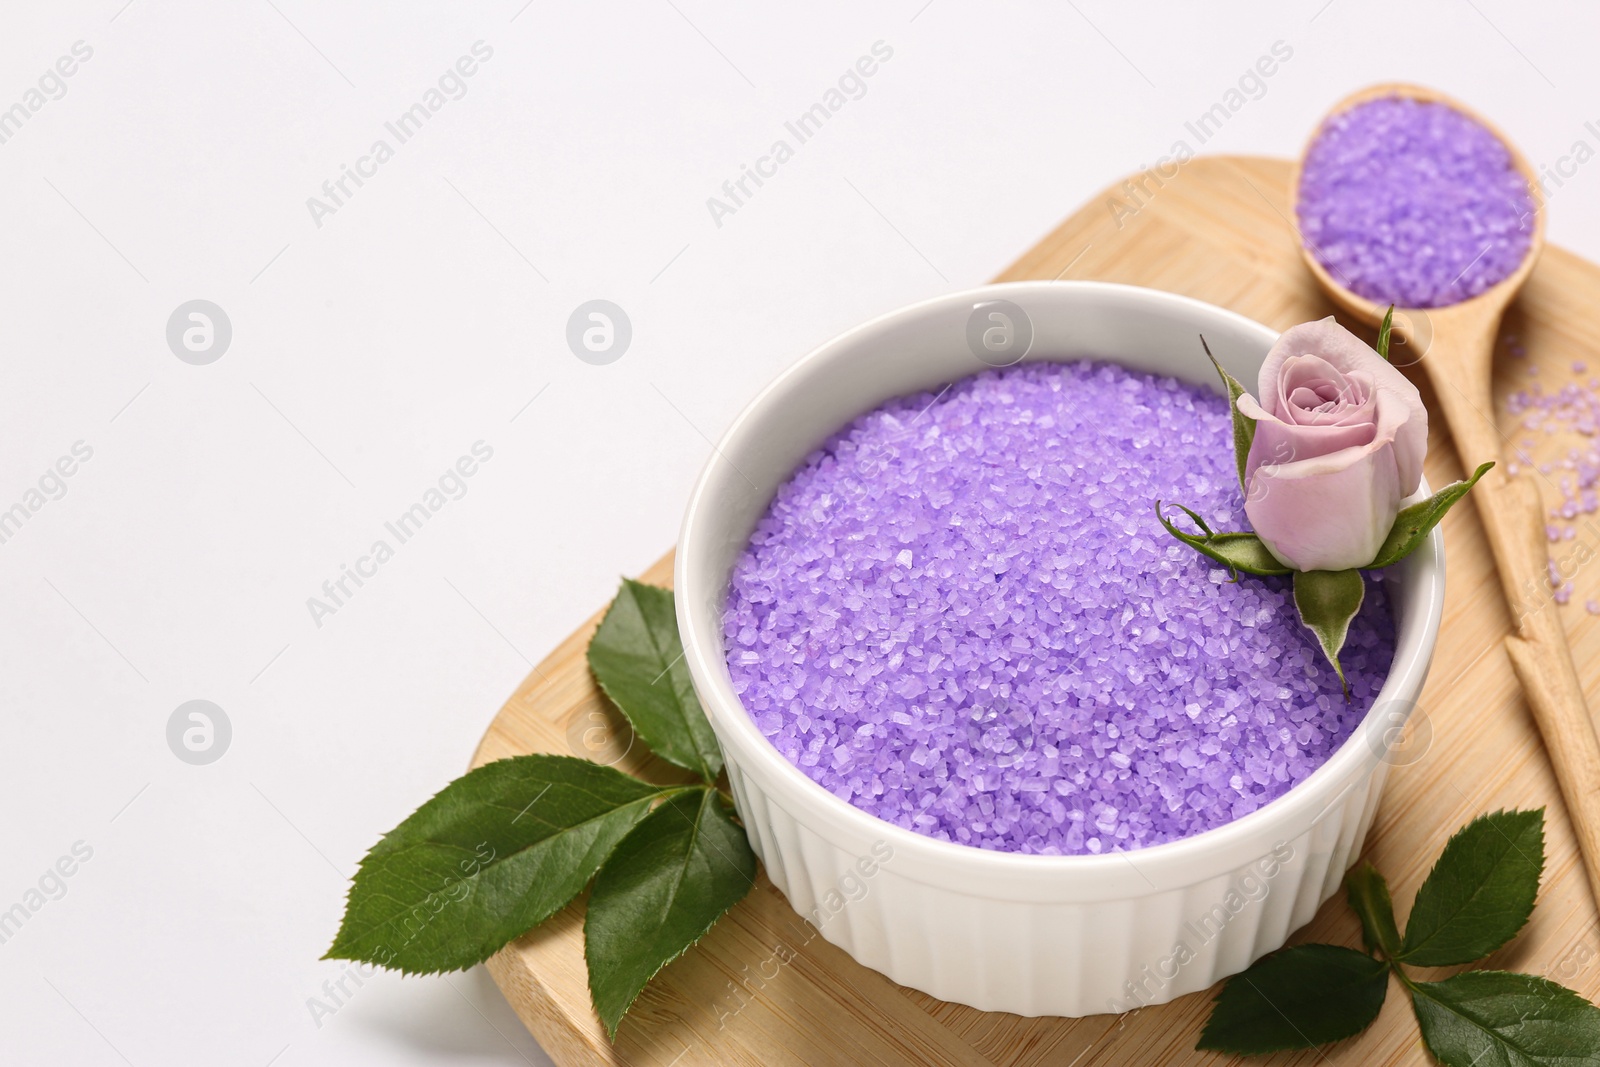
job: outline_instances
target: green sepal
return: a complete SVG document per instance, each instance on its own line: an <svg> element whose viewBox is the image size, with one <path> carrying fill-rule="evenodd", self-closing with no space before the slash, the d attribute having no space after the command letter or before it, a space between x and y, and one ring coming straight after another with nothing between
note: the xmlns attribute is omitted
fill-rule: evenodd
<svg viewBox="0 0 1600 1067"><path fill-rule="evenodd" d="M1315 634L1325 655L1335 670L1348 696L1348 688L1338 657L1345 641L1350 623L1360 609L1364 596L1364 582L1358 569L1338 571L1295 571L1293 582L1294 600L1302 622Z"/></svg>
<svg viewBox="0 0 1600 1067"><path fill-rule="evenodd" d="M1157 518L1172 536L1229 569L1231 581L1237 581L1239 571L1264 576L1288 574L1292 572L1276 560L1256 534L1248 532L1232 532L1214 533L1202 517L1182 504L1175 504L1191 518L1203 532L1202 537L1186 534L1175 527L1162 513L1162 501L1156 502Z"/></svg>
<svg viewBox="0 0 1600 1067"><path fill-rule="evenodd" d="M1205 353L1224 383L1229 399L1229 407L1233 422L1233 437L1238 478L1242 490L1246 490L1246 469L1248 456L1256 430L1256 421L1243 415L1239 410L1237 401L1246 391L1240 382L1228 373L1211 352L1202 334L1200 338Z"/></svg>
<svg viewBox="0 0 1600 1067"><path fill-rule="evenodd" d="M1494 466L1494 462L1486 462L1478 467L1469 480L1452 483L1427 499L1408 506L1399 512L1392 528L1369 567L1374 569L1388 566L1403 559L1417 549L1453 505L1458 501Z"/></svg>
<svg viewBox="0 0 1600 1067"><path fill-rule="evenodd" d="M1394 305L1391 304L1386 313L1380 327L1375 350L1385 361L1389 360Z"/></svg>

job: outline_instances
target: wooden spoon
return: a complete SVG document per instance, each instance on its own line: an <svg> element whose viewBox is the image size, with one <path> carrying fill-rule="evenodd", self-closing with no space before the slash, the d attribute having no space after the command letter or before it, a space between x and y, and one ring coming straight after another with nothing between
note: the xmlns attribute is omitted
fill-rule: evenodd
<svg viewBox="0 0 1600 1067"><path fill-rule="evenodd" d="M1478 296L1444 308L1396 309L1394 326L1429 377L1466 472L1490 460L1498 464L1470 494L1483 521L1516 629L1506 637L1506 648L1545 743L1579 843L1595 899L1600 904L1600 744L1570 652L1565 630L1549 590L1546 523L1542 497L1530 478L1509 478L1501 453L1506 440L1495 420L1491 383L1493 351L1502 314L1529 275L1544 245L1545 221L1542 209L1535 212L1529 252L1515 272ZM1398 96L1447 105L1483 126L1500 140L1526 179L1535 205L1541 202L1535 172L1512 144L1492 124L1466 106L1430 89L1390 82L1364 89L1337 103L1328 118L1372 99ZM1352 293L1318 261L1301 233L1301 251L1306 263L1329 296L1345 311L1369 325L1379 325L1388 307ZM1298 220L1297 199L1304 159L1316 137L1314 133L1293 170L1290 193L1292 218Z"/></svg>

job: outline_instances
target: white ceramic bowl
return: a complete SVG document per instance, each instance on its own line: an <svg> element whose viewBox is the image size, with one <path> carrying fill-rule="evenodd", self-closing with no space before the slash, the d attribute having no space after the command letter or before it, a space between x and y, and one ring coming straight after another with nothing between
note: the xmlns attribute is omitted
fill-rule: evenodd
<svg viewBox="0 0 1600 1067"><path fill-rule="evenodd" d="M885 314L817 348L783 373L745 408L722 439L692 494L678 545L675 578L678 620L692 680L724 750L738 811L772 881L827 940L895 981L948 1001L1020 1014L1074 1016L1131 1009L1206 988L1281 945L1334 892L1361 849L1390 763L1389 746L1422 689L1441 619L1444 579L1440 534L1397 568L1390 587L1399 643L1388 679L1361 728L1310 777L1264 807L1215 830L1136 851L1084 856L1038 856L991 851L938 841L883 822L827 792L784 758L757 729L732 690L720 624L731 569L776 490L812 450L855 417L896 396L925 390L985 369L968 344L968 324L976 306L1000 298L1023 308L1034 332L1026 360L1100 358L1218 388L1198 343L1200 332L1233 375L1252 385L1276 333L1225 309L1164 292L1112 284L1022 282L951 294Z"/></svg>

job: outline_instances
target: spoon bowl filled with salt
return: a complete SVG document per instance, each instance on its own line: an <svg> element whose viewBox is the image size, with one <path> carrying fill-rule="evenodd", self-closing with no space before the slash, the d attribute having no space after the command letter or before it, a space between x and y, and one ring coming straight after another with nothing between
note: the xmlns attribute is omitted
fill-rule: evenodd
<svg viewBox="0 0 1600 1067"><path fill-rule="evenodd" d="M1316 130L1295 169L1291 191L1305 261L1324 288L1347 312L1375 327L1390 307L1426 312L1407 321L1444 318L1449 326L1470 318L1495 323L1533 270L1544 242L1544 214L1537 208L1535 172L1493 125L1463 105L1427 88L1393 83L1363 89L1337 104Z"/></svg>
<svg viewBox="0 0 1600 1067"><path fill-rule="evenodd" d="M1502 316L1532 272L1544 245L1545 223L1536 175L1529 163L1493 125L1463 104L1424 87L1389 82L1362 90L1336 103L1310 139L1291 177L1292 210L1306 265L1339 308L1372 327L1391 317L1398 342L1391 357L1396 364L1420 364L1429 378L1465 470L1500 461L1503 436L1497 425L1492 390L1492 358ZM1543 736L1580 843L1593 891L1600 900L1600 747L1558 612L1538 591L1546 587L1547 557L1544 506L1533 482L1508 478L1503 463L1483 479L1475 499L1516 625L1506 648Z"/></svg>

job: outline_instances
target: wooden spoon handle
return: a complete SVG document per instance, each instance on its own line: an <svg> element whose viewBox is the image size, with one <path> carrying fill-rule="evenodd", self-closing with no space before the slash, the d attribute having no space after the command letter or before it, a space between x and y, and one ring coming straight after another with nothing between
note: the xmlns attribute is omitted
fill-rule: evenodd
<svg viewBox="0 0 1600 1067"><path fill-rule="evenodd" d="M1507 651L1547 750L1577 837L1595 900L1600 903L1600 744L1549 581L1545 510L1538 487L1529 478L1511 479L1501 459L1503 437L1495 422L1489 383L1490 356L1495 335L1492 327L1458 345L1438 334L1437 327L1429 358L1423 359L1464 466L1469 472L1484 461L1498 464L1470 494L1482 518L1516 630L1505 638Z"/></svg>

